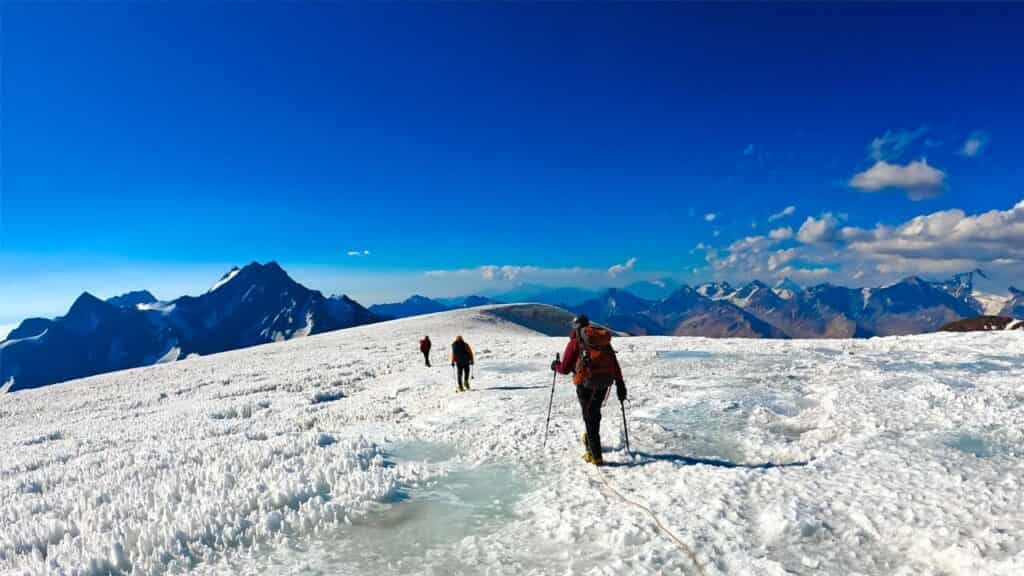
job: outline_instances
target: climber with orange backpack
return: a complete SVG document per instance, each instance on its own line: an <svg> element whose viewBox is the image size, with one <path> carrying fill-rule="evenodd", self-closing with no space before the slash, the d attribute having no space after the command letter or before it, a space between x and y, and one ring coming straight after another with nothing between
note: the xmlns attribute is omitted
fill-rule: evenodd
<svg viewBox="0 0 1024 576"><path fill-rule="evenodd" d="M619 402L624 402L627 396L626 386L614 351L611 345L611 331L599 326L592 326L586 316L581 315L574 318L569 342L560 361L556 360L550 365L553 371L563 374L572 374L586 429L583 439L586 449L585 460L599 466L603 465L603 460L600 436L601 408L612 384L615 384Z"/></svg>

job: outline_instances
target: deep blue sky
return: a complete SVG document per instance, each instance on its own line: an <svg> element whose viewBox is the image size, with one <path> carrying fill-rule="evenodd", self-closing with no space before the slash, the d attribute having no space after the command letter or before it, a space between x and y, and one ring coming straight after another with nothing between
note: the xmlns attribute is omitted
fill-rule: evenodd
<svg viewBox="0 0 1024 576"><path fill-rule="evenodd" d="M502 265L603 270L636 256L635 268L614 282L651 275L713 276L697 243L723 248L740 238L830 212L851 226L899 225L915 216L953 208L972 214L1010 209L1024 197L1022 39L1024 7L919 6L615 5L372 5L207 6L5 3L2 8L2 221L0 231L0 322L61 313L82 289L106 296L132 288L148 288L164 299L202 291L230 264L275 259L313 288L350 293L370 303L424 290L438 295L488 289L474 274L425 277L423 272ZM874 138L920 130L894 165L923 159L946 174L940 190L919 201L897 189L868 193L848 185L851 178L874 164L867 147ZM983 144L972 157L961 150L973 133ZM769 225L766 217L791 204L796 212ZM597 273L579 282L599 283Z"/></svg>

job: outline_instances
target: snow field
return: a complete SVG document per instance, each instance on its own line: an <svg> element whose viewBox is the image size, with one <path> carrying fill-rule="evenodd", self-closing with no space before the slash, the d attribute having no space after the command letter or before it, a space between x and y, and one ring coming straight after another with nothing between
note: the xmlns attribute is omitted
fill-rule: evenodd
<svg viewBox="0 0 1024 576"><path fill-rule="evenodd" d="M0 397L0 574L176 573L415 574L694 574L693 562L641 511L620 501L581 458L579 409L568 377L558 377L547 449L540 451L551 381L548 365L566 339L548 338L471 309L426 316L118 373ZM1024 570L1024 473L1020 447L1024 438L1023 333L975 333L849 341L778 341L635 338L616 340L632 400L627 404L633 459L624 453L619 408L613 394L604 410L605 477L619 492L650 507L696 554L706 574L1017 574ZM446 351L455 334L463 334L478 354L472 393L457 394ZM416 343L427 333L434 340L433 369L424 368Z"/></svg>

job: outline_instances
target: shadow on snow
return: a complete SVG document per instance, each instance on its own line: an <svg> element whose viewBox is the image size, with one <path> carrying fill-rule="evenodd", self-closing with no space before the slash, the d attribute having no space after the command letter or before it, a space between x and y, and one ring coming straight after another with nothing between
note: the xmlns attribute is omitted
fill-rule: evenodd
<svg viewBox="0 0 1024 576"><path fill-rule="evenodd" d="M787 463L769 463L753 464L737 463L724 460L694 457L672 454L653 454L641 451L632 452L633 457L643 459L626 462L606 462L605 465L609 467L630 467L643 466L661 461L683 466L705 465L718 468L733 469L746 469L759 470L798 467L803 467L807 465L806 461Z"/></svg>
<svg viewBox="0 0 1024 576"><path fill-rule="evenodd" d="M478 390L486 390L509 391L523 390L540 389L546 389L551 387L543 384L539 386L498 386L485 388L481 388Z"/></svg>

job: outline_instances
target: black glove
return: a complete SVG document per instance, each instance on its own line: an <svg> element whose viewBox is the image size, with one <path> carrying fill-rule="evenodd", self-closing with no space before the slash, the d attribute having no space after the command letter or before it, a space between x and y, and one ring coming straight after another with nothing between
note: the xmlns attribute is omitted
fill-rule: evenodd
<svg viewBox="0 0 1024 576"><path fill-rule="evenodd" d="M624 402L627 398L627 390L624 382L620 381L616 383L616 388L617 396L620 402Z"/></svg>
<svg viewBox="0 0 1024 576"><path fill-rule="evenodd" d="M557 373L560 369L561 363L556 360L551 363L551 370Z"/></svg>

